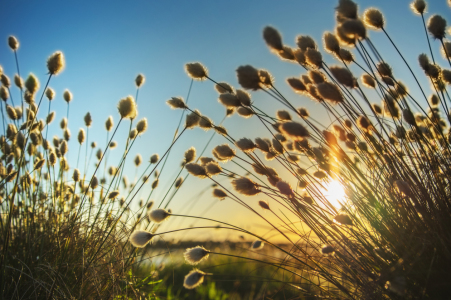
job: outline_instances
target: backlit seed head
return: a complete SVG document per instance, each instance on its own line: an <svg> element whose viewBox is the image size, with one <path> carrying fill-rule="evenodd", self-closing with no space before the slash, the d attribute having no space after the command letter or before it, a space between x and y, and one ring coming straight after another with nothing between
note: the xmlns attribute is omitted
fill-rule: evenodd
<svg viewBox="0 0 451 300"><path fill-rule="evenodd" d="M284 181L280 180L281 181L277 182L276 186L279 190L280 193L290 198L295 196L292 189L289 183L288 183Z"/></svg>
<svg viewBox="0 0 451 300"><path fill-rule="evenodd" d="M266 26L263 31L263 37L267 45L274 51L283 51L283 47L282 38L279 32L274 28L270 26Z"/></svg>
<svg viewBox="0 0 451 300"><path fill-rule="evenodd" d="M364 116L359 116L359 117L356 122L360 129L367 131L370 129L371 124L369 120Z"/></svg>
<svg viewBox="0 0 451 300"><path fill-rule="evenodd" d="M135 230L130 236L129 242L135 247L142 248L146 246L154 236L152 233L142 230Z"/></svg>
<svg viewBox="0 0 451 300"><path fill-rule="evenodd" d="M317 49L317 46L313 38L309 36L301 35L300 35L296 37L296 43L300 50L304 51L304 52L308 49Z"/></svg>
<svg viewBox="0 0 451 300"><path fill-rule="evenodd" d="M99 183L99 182L96 176L93 176L90 182L90 186L92 190L96 189L98 187Z"/></svg>
<svg viewBox="0 0 451 300"><path fill-rule="evenodd" d="M245 152L249 152L253 151L256 147L256 146L252 140L247 138L243 138L236 141L235 144L241 151Z"/></svg>
<svg viewBox="0 0 451 300"><path fill-rule="evenodd" d="M323 36L323 41L325 50L329 52L334 54L339 55L340 47L339 42L337 38L333 33L329 32L325 32Z"/></svg>
<svg viewBox="0 0 451 300"><path fill-rule="evenodd" d="M118 110L121 117L121 118L130 119L134 119L137 115L137 108L136 103L133 97L131 96L127 96L127 97L120 100L118 104Z"/></svg>
<svg viewBox="0 0 451 300"><path fill-rule="evenodd" d="M213 188L213 196L217 198L219 198L219 200L224 200L227 195L222 189L215 188L214 190Z"/></svg>
<svg viewBox="0 0 451 300"><path fill-rule="evenodd" d="M331 65L330 70L332 74L339 83L346 86L350 88L354 88L357 87L357 82L356 80L350 71L346 68L338 66L332 66Z"/></svg>
<svg viewBox="0 0 451 300"><path fill-rule="evenodd" d="M66 141L67 140L63 140L61 143L59 148L62 155L64 156L68 151L68 145Z"/></svg>
<svg viewBox="0 0 451 300"><path fill-rule="evenodd" d="M342 213L343 214L339 214L334 217L334 221L342 225L347 225L351 226L353 225L353 221L352 220L349 216L349 215Z"/></svg>
<svg viewBox="0 0 451 300"><path fill-rule="evenodd" d="M37 78L34 74L30 73L28 77L25 82L25 86L28 91L32 94L35 94L39 88L40 86L39 82Z"/></svg>
<svg viewBox="0 0 451 300"><path fill-rule="evenodd" d="M78 169L74 169L72 178L73 178L74 181L77 182L80 180L80 173Z"/></svg>
<svg viewBox="0 0 451 300"><path fill-rule="evenodd" d="M344 35L348 38L353 39L366 39L367 35L366 33L366 29L363 23L360 19L349 19L345 21L340 25L340 29Z"/></svg>
<svg viewBox="0 0 451 300"><path fill-rule="evenodd" d="M85 132L83 128L80 128L78 135L78 141L80 145L84 143L83 142L85 141Z"/></svg>
<svg viewBox="0 0 451 300"><path fill-rule="evenodd" d="M151 186L152 189L156 189L157 188L159 183L159 179L157 179L159 178L155 179ZM157 174L156 172L155 174Z"/></svg>
<svg viewBox="0 0 451 300"><path fill-rule="evenodd" d="M260 191L257 184L251 180L245 177L243 177L236 179L232 180L232 185L237 192L247 196L251 196L260 193Z"/></svg>
<svg viewBox="0 0 451 300"><path fill-rule="evenodd" d="M111 192L108 194L108 199L112 199L116 198L119 194L119 192L120 191L116 190Z"/></svg>
<svg viewBox="0 0 451 300"><path fill-rule="evenodd" d="M291 121L292 122L286 122L282 123L279 127L282 133L288 136L294 140L302 140L309 137L310 136L308 131L304 126L299 123Z"/></svg>
<svg viewBox="0 0 451 300"><path fill-rule="evenodd" d="M216 84L215 85L215 89L216 89L218 93L222 94L223 93L233 93L235 92L233 87L229 84L225 82L220 82Z"/></svg>
<svg viewBox="0 0 451 300"><path fill-rule="evenodd" d="M8 76L4 74L1 74L0 79L1 82L3 86L7 87L11 87L9 86L11 85L10 80Z"/></svg>
<svg viewBox="0 0 451 300"><path fill-rule="evenodd" d="M222 169L217 162L211 162L207 164L206 164L205 168L208 175L211 176L217 175L221 173L222 171Z"/></svg>
<svg viewBox="0 0 451 300"><path fill-rule="evenodd" d="M208 76L208 71L203 65L198 62L194 62L196 63L188 63L185 65L185 69L188 74L192 79L199 80L205 80Z"/></svg>
<svg viewBox="0 0 451 300"><path fill-rule="evenodd" d="M196 246L196 247L186 249L184 256L187 263L192 265L196 265L202 261L208 258L210 251L206 250L205 248L200 246Z"/></svg>
<svg viewBox="0 0 451 300"><path fill-rule="evenodd" d="M24 83L21 77L17 74L15 74L14 78L14 82L17 87L22 90L24 85Z"/></svg>
<svg viewBox="0 0 451 300"><path fill-rule="evenodd" d="M84 118L85 126L89 128L91 126L92 122L92 118L89 112L84 116Z"/></svg>
<svg viewBox="0 0 451 300"><path fill-rule="evenodd" d="M251 249L254 250L258 250L263 248L264 244L264 242L260 240L257 240L253 242L251 246Z"/></svg>
<svg viewBox="0 0 451 300"><path fill-rule="evenodd" d="M332 104L335 104L342 103L344 100L343 96L338 86L330 82L323 82L317 85L317 90L320 96L324 99Z"/></svg>
<svg viewBox="0 0 451 300"><path fill-rule="evenodd" d="M137 167L141 164L142 160L142 158L140 154L137 154L134 160L135 166Z"/></svg>
<svg viewBox="0 0 451 300"><path fill-rule="evenodd" d="M145 78L143 74L138 74L136 78L135 79L135 83L138 88L142 86L141 85L145 83Z"/></svg>
<svg viewBox="0 0 451 300"><path fill-rule="evenodd" d="M184 163L189 163L193 161L196 157L196 149L193 147L192 147L185 151L184 156Z"/></svg>
<svg viewBox="0 0 451 300"><path fill-rule="evenodd" d="M313 176L320 180L326 178L327 176L327 174L325 172L321 171L317 171L313 173Z"/></svg>
<svg viewBox="0 0 451 300"><path fill-rule="evenodd" d="M166 102L172 109L176 109L178 108L183 109L187 108L187 107L183 99L184 98L178 97L172 97L172 98L166 101Z"/></svg>
<svg viewBox="0 0 451 300"><path fill-rule="evenodd" d="M241 104L241 105L246 106L250 106L251 104L251 97L249 93L243 90L239 89L237 90L236 91L236 95Z"/></svg>
<svg viewBox="0 0 451 300"><path fill-rule="evenodd" d="M278 110L276 113L277 118L283 121L290 121L292 120L291 116L288 111L284 110Z"/></svg>
<svg viewBox="0 0 451 300"><path fill-rule="evenodd" d="M339 4L336 8L337 14L338 14L344 18L356 19L357 18L357 14L358 8L357 4L350 0L339 0Z"/></svg>
<svg viewBox="0 0 451 300"><path fill-rule="evenodd" d="M12 120L17 120L19 119L16 112L14 108L8 105L7 104L6 109L8 117Z"/></svg>
<svg viewBox="0 0 451 300"><path fill-rule="evenodd" d="M200 285L204 280L205 273L197 269L194 269L188 273L185 277L183 286L188 289L193 289Z"/></svg>
<svg viewBox="0 0 451 300"><path fill-rule="evenodd" d="M96 153L96 157L99 161L102 157L103 155L103 153L101 149L98 149Z"/></svg>
<svg viewBox="0 0 451 300"><path fill-rule="evenodd" d="M6 102L9 97L9 93L8 89L4 86L0 86L0 98L4 101Z"/></svg>
<svg viewBox="0 0 451 300"><path fill-rule="evenodd" d="M148 161L152 164L153 164L157 163L159 159L159 155L158 154L154 154L150 157L150 161Z"/></svg>
<svg viewBox="0 0 451 300"><path fill-rule="evenodd" d="M55 93L53 89L49 87L46 90L45 94L49 101L53 100L55 96Z"/></svg>
<svg viewBox="0 0 451 300"><path fill-rule="evenodd" d="M66 89L63 93L63 99L68 103L72 101L73 97L72 93L68 90Z"/></svg>
<svg viewBox="0 0 451 300"><path fill-rule="evenodd" d="M185 169L192 175L200 178L204 178L208 177L208 175L206 169L202 166L198 164L194 163L189 163L185 165Z"/></svg>
<svg viewBox="0 0 451 300"><path fill-rule="evenodd" d="M176 181L174 185L174 186L176 189L180 188L181 184L182 186L183 181L183 177L179 177Z"/></svg>
<svg viewBox="0 0 451 300"><path fill-rule="evenodd" d="M447 58L451 57L451 42L444 42L444 44L442 48L441 49L442 56L445 58Z"/></svg>
<svg viewBox="0 0 451 300"><path fill-rule="evenodd" d="M109 116L105 123L105 127L107 131L110 131L112 129L113 125L113 117L111 116Z"/></svg>
<svg viewBox="0 0 451 300"><path fill-rule="evenodd" d="M245 89L256 90L257 90L261 89L260 82L260 78L258 70L253 67L249 65L244 65L246 66L241 66L236 70L239 84Z"/></svg>
<svg viewBox="0 0 451 300"><path fill-rule="evenodd" d="M65 61L63 53L61 51L57 51L50 56L47 61L47 67L50 75L57 75L64 69L65 65Z"/></svg>
<svg viewBox="0 0 451 300"><path fill-rule="evenodd" d="M191 129L198 125L201 118L200 116L200 112L197 110L194 111L188 114L187 115L185 123L185 127L188 129Z"/></svg>
<svg viewBox="0 0 451 300"><path fill-rule="evenodd" d="M224 145L219 145L214 148L212 152L218 159L219 160L224 162L230 160L236 155L235 150L234 150L227 144L222 144Z"/></svg>
<svg viewBox="0 0 451 300"><path fill-rule="evenodd" d="M354 61L354 57L352 53L348 50L346 49L340 48L339 54L339 58L341 58L344 62L348 64Z"/></svg>
<svg viewBox="0 0 451 300"><path fill-rule="evenodd" d="M69 129L67 128L66 128L63 133L63 136L66 141L69 141L70 139L71 134Z"/></svg>
<svg viewBox="0 0 451 300"><path fill-rule="evenodd" d="M365 24L365 25L373 29L380 29L384 27L384 18L382 14L378 9L374 8L370 8L364 11L363 20Z"/></svg>
<svg viewBox="0 0 451 300"><path fill-rule="evenodd" d="M258 73L260 81L260 86L262 86L268 88L272 87L274 82L274 79L272 75L266 70L261 69L257 71L259 72Z"/></svg>
<svg viewBox="0 0 451 300"><path fill-rule="evenodd" d="M429 18L429 19L427 23L427 28L429 32L434 38L438 39L442 39L445 37L446 21L444 18L438 15L434 15Z"/></svg>
<svg viewBox="0 0 451 300"><path fill-rule="evenodd" d="M313 48L308 48L305 52L306 61L311 67L316 68L321 68L322 66L322 57L321 53L317 50Z"/></svg>
<svg viewBox="0 0 451 300"><path fill-rule="evenodd" d="M139 135L143 134L147 129L148 126L147 119L148 118L144 118L142 119L137 123L136 128L137 131Z"/></svg>
<svg viewBox="0 0 451 300"><path fill-rule="evenodd" d="M270 210L270 209L269 205L267 201L260 200L258 203L261 208L265 210Z"/></svg>
<svg viewBox="0 0 451 300"><path fill-rule="evenodd" d="M169 218L170 214L167 210L160 208L153 210L149 213L149 217L151 220L152 221L158 224L163 222Z"/></svg>
<svg viewBox="0 0 451 300"><path fill-rule="evenodd" d="M135 128L133 129L129 132L129 139L131 140L135 139L138 134L137 130Z"/></svg>
<svg viewBox="0 0 451 300"><path fill-rule="evenodd" d="M14 51L16 51L19 47L19 43L15 36L9 36L8 39L8 44L10 48Z"/></svg>
<svg viewBox="0 0 451 300"><path fill-rule="evenodd" d="M426 10L426 2L423 0L414 0L411 4L410 6L413 12L420 15L424 13Z"/></svg>
<svg viewBox="0 0 451 300"><path fill-rule="evenodd" d="M361 77L361 81L363 85L369 88L375 88L376 83L372 76L371 76L368 74L363 74Z"/></svg>
<svg viewBox="0 0 451 300"><path fill-rule="evenodd" d="M218 101L222 104L228 108L231 108L236 107L241 105L241 103L240 101L235 94L228 93L224 93L219 95Z"/></svg>

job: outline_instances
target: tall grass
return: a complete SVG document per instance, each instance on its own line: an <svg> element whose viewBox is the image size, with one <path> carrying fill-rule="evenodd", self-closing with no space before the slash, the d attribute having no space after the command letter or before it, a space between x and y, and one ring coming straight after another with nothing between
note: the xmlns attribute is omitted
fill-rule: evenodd
<svg viewBox="0 0 451 300"><path fill-rule="evenodd" d="M280 238L285 238L290 247L283 247L253 232L231 224L202 217L159 211L162 220L168 217L196 218L218 223L221 228L256 238L252 248L271 247L284 258L271 257L256 259L242 255L238 259L256 261L277 273L287 275L281 285L298 291L300 297L363 299L406 298L448 299L450 294L451 240L451 196L450 185L451 165L449 96L451 43L445 39L446 20L434 14L425 21L425 1L414 1L410 8L421 17L427 36L411 35L418 42L423 39L432 53L419 55L418 62L407 62L386 28L383 14L375 8L366 9L360 16L356 4L350 0L339 0L336 12L336 26L333 32L326 32L323 38L324 50L336 58L337 65L327 65L316 42L310 36L298 36L296 48L285 45L279 32L274 27L265 27L263 36L270 50L283 60L300 65L304 75L287 79L287 83L300 95L308 97L335 120L331 125L316 121L305 108L296 108L297 99L286 97L277 89L274 80L268 71L248 65L237 67L237 77L242 89L237 89L226 83L217 83L201 63L187 63L186 70L192 79L211 81L219 93L219 102L227 108L229 114L237 113L245 118L252 117L260 121L259 138L238 138L240 133L228 132L225 127L214 125L208 117L202 115L177 98L169 101L171 107L190 111L193 125L222 134L225 143L214 148L213 157L187 163L184 167L191 175L211 181L215 186L213 196L237 203L266 222ZM368 34L368 30L375 30L386 37L393 49L392 59L401 60L407 67L411 74L398 74L392 69ZM226 252L216 252L200 247L187 249L185 256L189 264L205 264L211 256L235 256ZM262 110L246 90L267 94L286 108L273 115ZM221 275L194 270L185 277L185 288L195 288L205 280L221 280ZM338 206L326 196L327 188L339 184L347 194ZM413 95L399 77L411 77L420 92ZM244 177L222 164L230 161L239 165L248 172ZM431 51L435 47L439 47L448 64L440 66ZM410 66L419 63L425 74L415 74ZM221 184L217 176L233 177L230 184ZM153 238L154 233L148 235L141 247ZM262 211L269 212L275 219L269 218ZM254 209L253 200L262 210ZM429 85L433 94L425 91ZM360 79L355 78L358 71L361 75Z"/></svg>

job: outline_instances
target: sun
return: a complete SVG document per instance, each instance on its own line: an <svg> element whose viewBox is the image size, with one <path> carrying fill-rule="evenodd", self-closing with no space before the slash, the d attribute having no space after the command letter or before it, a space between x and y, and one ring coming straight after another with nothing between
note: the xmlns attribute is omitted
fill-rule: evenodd
<svg viewBox="0 0 451 300"><path fill-rule="evenodd" d="M324 194L325 197L334 207L339 208L344 204L346 195L344 188L340 182L336 180L331 180L330 182L325 185L325 190L326 190Z"/></svg>

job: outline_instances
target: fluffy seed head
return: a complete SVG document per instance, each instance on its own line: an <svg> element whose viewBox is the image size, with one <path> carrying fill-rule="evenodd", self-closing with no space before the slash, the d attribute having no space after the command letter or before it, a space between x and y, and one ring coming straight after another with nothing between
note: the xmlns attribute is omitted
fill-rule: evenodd
<svg viewBox="0 0 451 300"><path fill-rule="evenodd" d="M92 118L89 112L84 116L84 118L85 126L89 128L91 126L92 122Z"/></svg>
<svg viewBox="0 0 451 300"><path fill-rule="evenodd" d="M99 182L96 176L93 176L90 182L90 186L92 190L96 189L98 187L99 183Z"/></svg>
<svg viewBox="0 0 451 300"><path fill-rule="evenodd" d="M376 84L374 79L368 74L363 74L361 77L361 81L363 85L369 88L375 88L375 86Z"/></svg>
<svg viewBox="0 0 451 300"><path fill-rule="evenodd" d="M184 163L189 163L193 161L196 157L196 149L193 147L192 147L185 151L184 156Z"/></svg>
<svg viewBox="0 0 451 300"><path fill-rule="evenodd" d="M266 26L263 31L263 37L266 43L272 50L279 51L283 51L283 47L282 38L279 32L274 28L270 26Z"/></svg>
<svg viewBox="0 0 451 300"><path fill-rule="evenodd" d="M233 158L236 155L235 150L234 150L227 144L223 144L215 147L212 152L218 159L219 160L224 162L229 160Z"/></svg>
<svg viewBox="0 0 451 300"><path fill-rule="evenodd" d="M308 48L305 52L306 62L310 65L315 68L321 68L322 66L322 57L321 53L317 50L313 48Z"/></svg>
<svg viewBox="0 0 451 300"><path fill-rule="evenodd" d="M242 194L247 196L251 196L259 193L260 191L257 184L251 180L245 177L243 177L236 179L232 180L232 185L236 191Z"/></svg>
<svg viewBox="0 0 451 300"><path fill-rule="evenodd" d="M412 112L408 109L404 109L402 115L403 113L403 119L410 125L414 126L416 123L415 118Z"/></svg>
<svg viewBox="0 0 451 300"><path fill-rule="evenodd" d="M8 44L10 48L14 51L16 51L19 47L19 43L15 36L9 36L8 39Z"/></svg>
<svg viewBox="0 0 451 300"><path fill-rule="evenodd" d="M270 210L270 209L269 205L267 201L260 200L258 203L260 207L264 209L265 210Z"/></svg>
<svg viewBox="0 0 451 300"><path fill-rule="evenodd" d="M141 119L138 123L137 122L136 129L139 135L143 134L147 129L148 124L147 122L147 118L145 118Z"/></svg>
<svg viewBox="0 0 451 300"><path fill-rule="evenodd" d="M288 197L294 197L294 194L292 189L289 183L281 180L276 183L276 187L278 188L280 193Z"/></svg>
<svg viewBox="0 0 451 300"><path fill-rule="evenodd" d="M211 176L217 175L221 173L222 171L222 169L217 162L211 162L207 164L206 164L205 168L208 175Z"/></svg>
<svg viewBox="0 0 451 300"><path fill-rule="evenodd" d="M247 138L243 138L236 141L235 144L241 151L246 152L250 152L254 150L256 146L252 140Z"/></svg>
<svg viewBox="0 0 451 300"><path fill-rule="evenodd" d="M145 78L143 74L138 74L136 78L135 79L135 83L138 88L143 84L144 84L145 80Z"/></svg>
<svg viewBox="0 0 451 300"><path fill-rule="evenodd" d="M339 83L346 86L350 88L354 88L357 87L357 83L351 72L346 68L338 66L332 66L331 65L330 70L332 74Z"/></svg>
<svg viewBox="0 0 451 300"><path fill-rule="evenodd" d="M292 87L294 91L298 93L302 93L306 91L306 87L305 85L300 79L292 77L293 78L287 78L287 83Z"/></svg>
<svg viewBox="0 0 451 300"><path fill-rule="evenodd" d="M150 163L153 164L157 163L159 159L159 155L157 154L153 154L150 158Z"/></svg>
<svg viewBox="0 0 451 300"><path fill-rule="evenodd" d="M112 129L113 125L113 117L111 116L109 116L106 121L105 123L105 127L107 131L110 131Z"/></svg>
<svg viewBox="0 0 451 300"><path fill-rule="evenodd" d="M46 90L45 94L49 101L53 100L55 96L55 93L53 89L49 87Z"/></svg>
<svg viewBox="0 0 451 300"><path fill-rule="evenodd" d="M9 97L9 93L6 87L4 86L0 86L0 98L4 101L6 102Z"/></svg>
<svg viewBox="0 0 451 300"><path fill-rule="evenodd" d="M188 74L192 79L199 80L205 80L208 76L208 71L203 65L198 62L194 62L196 63L188 63L185 65L185 69Z"/></svg>
<svg viewBox="0 0 451 300"><path fill-rule="evenodd" d="M6 87L10 87L11 83L10 84L10 80L8 76L4 74L1 74L0 79L0 80L3 86L4 85Z"/></svg>
<svg viewBox="0 0 451 300"><path fill-rule="evenodd" d="M448 58L451 57L451 42L444 42L444 44L442 48L441 47L441 52L444 58Z"/></svg>
<svg viewBox="0 0 451 300"><path fill-rule="evenodd" d="M155 179L151 186L152 189L156 189L157 188L159 183L159 179L157 179L159 178ZM156 172L155 174L157 174Z"/></svg>
<svg viewBox="0 0 451 300"><path fill-rule="evenodd" d="M74 169L72 179L73 177L74 182L78 182L80 179L80 171L78 169Z"/></svg>
<svg viewBox="0 0 451 300"><path fill-rule="evenodd" d="M206 250L205 248L200 246L196 246L196 247L186 249L184 256L187 263L192 265L196 265L202 261L208 258L210 251Z"/></svg>
<svg viewBox="0 0 451 300"><path fill-rule="evenodd" d="M346 214L342 214L344 213L340 214L339 214L334 217L334 221L342 225L348 225L352 226L353 224L353 222L351 218Z"/></svg>
<svg viewBox="0 0 451 300"><path fill-rule="evenodd" d="M39 82L37 78L34 74L30 73L28 77L25 82L25 86L28 91L32 94L35 94L37 90L38 90L40 86Z"/></svg>
<svg viewBox="0 0 451 300"><path fill-rule="evenodd" d="M225 106L229 108L231 108L236 107L241 105L241 103L240 101L235 94L228 93L224 93L219 95L218 101Z"/></svg>
<svg viewBox="0 0 451 300"><path fill-rule="evenodd" d="M47 67L50 75L57 75L64 69L65 65L65 61L63 53L61 51L57 51L50 56L47 61Z"/></svg>
<svg viewBox="0 0 451 300"><path fill-rule="evenodd" d="M183 286L188 289L193 289L200 285L204 280L206 273L203 272L197 269L194 269L188 273L185 277Z"/></svg>
<svg viewBox="0 0 451 300"><path fill-rule="evenodd" d="M414 0L411 4L410 6L413 12L420 15L424 13L426 9L426 2L423 0Z"/></svg>
<svg viewBox="0 0 451 300"><path fill-rule="evenodd" d="M330 245L326 245L321 248L321 253L325 255L333 253L335 251L333 247Z"/></svg>
<svg viewBox="0 0 451 300"><path fill-rule="evenodd" d="M305 51L310 48L311 49L316 49L317 47L316 43L315 43L314 39L309 36L308 36L301 35L296 37L296 43L300 50Z"/></svg>
<svg viewBox="0 0 451 300"><path fill-rule="evenodd" d="M158 224L163 222L163 221L167 220L170 215L170 214L167 210L160 208L153 210L149 213L149 217L151 220L152 221Z"/></svg>
<svg viewBox="0 0 451 300"><path fill-rule="evenodd" d="M350 0L339 0L339 4L336 8L337 14L344 18L348 18L353 19L357 18L357 12L358 8L357 4Z"/></svg>
<svg viewBox="0 0 451 300"><path fill-rule="evenodd" d="M196 163L189 163L185 165L185 169L192 175L200 178L204 178L208 177L208 175L206 169L202 166Z"/></svg>
<svg viewBox="0 0 451 300"><path fill-rule="evenodd" d="M333 33L329 32L325 32L323 36L323 39L324 47L326 50L327 51L334 54L339 55L340 47L339 42L337 38Z"/></svg>
<svg viewBox="0 0 451 300"><path fill-rule="evenodd" d="M254 250L258 250L263 248L264 244L264 242L260 240L257 240L253 242L251 246L251 249Z"/></svg>
<svg viewBox="0 0 451 300"><path fill-rule="evenodd" d="M367 35L366 33L366 29L363 23L360 19L348 19L341 24L340 29L345 36L351 39L366 39Z"/></svg>
<svg viewBox="0 0 451 300"><path fill-rule="evenodd" d="M133 97L131 96L127 96L127 97L120 100L118 104L118 110L121 117L127 119L127 118L132 119L134 119L137 115L137 108L136 103Z"/></svg>
<svg viewBox="0 0 451 300"><path fill-rule="evenodd" d="M66 89L63 94L63 99L68 103L72 101L73 97L72 93L68 90Z"/></svg>
<svg viewBox="0 0 451 300"><path fill-rule="evenodd" d="M427 23L427 28L429 32L434 38L438 39L442 39L445 37L446 21L444 18L438 15L434 15L429 18L429 19Z"/></svg>
<svg viewBox="0 0 451 300"><path fill-rule="evenodd" d="M240 102L242 106L250 106L251 104L251 98L249 93L243 90L239 89L237 90L236 91L236 96Z"/></svg>
<svg viewBox="0 0 451 300"><path fill-rule="evenodd" d="M22 90L24 85L24 83L21 77L17 74L15 74L14 78L14 82L17 87Z"/></svg>
<svg viewBox="0 0 451 300"><path fill-rule="evenodd" d="M234 93L234 88L229 84L225 82L220 82L216 84L215 85L215 89L216 89L218 93L222 94L223 93Z"/></svg>
<svg viewBox="0 0 451 300"><path fill-rule="evenodd" d="M179 108L183 109L187 108L187 107L183 99L184 98L178 97L172 97L172 98L166 101L166 102L172 109L176 109Z"/></svg>
<svg viewBox="0 0 451 300"><path fill-rule="evenodd" d="M449 85L451 85L451 71L449 70L444 69L441 71L442 79Z"/></svg>
<svg viewBox="0 0 451 300"><path fill-rule="evenodd" d="M245 89L256 90L261 89L260 82L260 78L258 70L253 67L249 65L244 65L246 66L241 66L236 70L239 84Z"/></svg>
<svg viewBox="0 0 451 300"><path fill-rule="evenodd" d="M223 199L228 196L227 195L222 189L215 188L214 190L213 188L213 196L217 198L219 198L219 200L223 200Z"/></svg>
<svg viewBox="0 0 451 300"><path fill-rule="evenodd" d="M17 114L14 108L8 105L7 104L6 109L8 117L12 120L16 120L19 119Z"/></svg>
<svg viewBox="0 0 451 300"><path fill-rule="evenodd" d="M85 139L85 132L83 128L80 128L78 135L78 141L80 145L83 144L83 143Z"/></svg>
<svg viewBox="0 0 451 300"><path fill-rule="evenodd" d="M282 123L279 127L282 133L290 137L294 140L302 140L309 137L309 133L308 131L304 126L299 123L291 121L292 122L288 122Z"/></svg>
<svg viewBox="0 0 451 300"><path fill-rule="evenodd" d="M116 198L119 194L119 192L120 191L116 190L111 192L108 194L108 199L112 199Z"/></svg>
<svg viewBox="0 0 451 300"><path fill-rule="evenodd" d="M181 184L182 186L183 181L183 177L179 177L176 181L174 185L174 186L176 189L180 188Z"/></svg>
<svg viewBox="0 0 451 300"><path fill-rule="evenodd" d="M330 82L323 82L317 85L317 90L320 96L324 99L328 101L332 104L336 104L341 103L345 100L344 99L338 86Z"/></svg>
<svg viewBox="0 0 451 300"><path fill-rule="evenodd" d="M152 233L142 230L135 230L130 236L129 240L131 244L135 247L141 248L145 247L154 236Z"/></svg>
<svg viewBox="0 0 451 300"><path fill-rule="evenodd" d="M187 115L185 123L185 127L188 129L191 129L198 125L200 121L200 112L197 110L194 111L188 114Z"/></svg>
<svg viewBox="0 0 451 300"><path fill-rule="evenodd" d="M340 47L339 56L344 62L348 64L354 61L354 57L352 53L348 50L341 48Z"/></svg>
<svg viewBox="0 0 451 300"><path fill-rule="evenodd" d="M439 98L436 94L432 94L428 99L428 101L431 107L436 107L438 106L440 102Z"/></svg>
<svg viewBox="0 0 451 300"><path fill-rule="evenodd" d="M366 26L367 26L374 29L380 29L384 27L384 18L382 14L378 9L374 8L370 8L364 11L363 20Z"/></svg>

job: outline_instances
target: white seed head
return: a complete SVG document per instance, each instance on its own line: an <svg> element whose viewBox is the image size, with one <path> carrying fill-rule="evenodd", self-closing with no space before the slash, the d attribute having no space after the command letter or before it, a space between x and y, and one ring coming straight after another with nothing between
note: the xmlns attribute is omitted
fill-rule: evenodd
<svg viewBox="0 0 451 300"><path fill-rule="evenodd" d="M130 236L129 240L131 244L135 247L141 248L145 247L154 236L152 233L142 230L135 230Z"/></svg>
<svg viewBox="0 0 451 300"><path fill-rule="evenodd" d="M192 79L199 80L205 80L208 76L208 69L198 62L194 62L196 63L188 63L185 65L185 69L188 74Z"/></svg>
<svg viewBox="0 0 451 300"><path fill-rule="evenodd" d="M169 218L170 214L167 210L160 208L153 210L149 213L149 218L154 222L158 224L163 222Z"/></svg>
<svg viewBox="0 0 451 300"><path fill-rule="evenodd" d="M137 108L136 103L133 97L131 96L127 96L127 97L120 100L118 104L118 110L121 117L121 118L125 118L134 119L137 115Z"/></svg>
<svg viewBox="0 0 451 300"><path fill-rule="evenodd" d="M196 247L186 249L184 255L186 262L192 265L196 265L202 261L208 258L210 251L206 250L205 248L200 246L196 246Z"/></svg>
<svg viewBox="0 0 451 300"><path fill-rule="evenodd" d="M188 273L185 277L184 282L184 287L188 289L193 289L200 285L204 280L206 273L203 272L197 269L194 269Z"/></svg>
<svg viewBox="0 0 451 300"><path fill-rule="evenodd" d="M65 61L63 53L61 51L57 51L50 56L47 61L47 67L50 75L57 75L64 69L65 65Z"/></svg>

